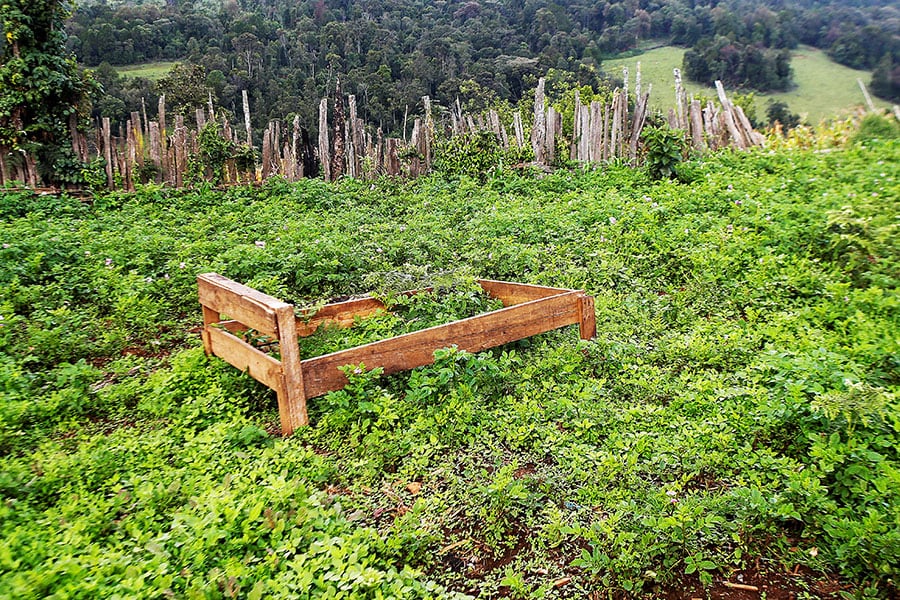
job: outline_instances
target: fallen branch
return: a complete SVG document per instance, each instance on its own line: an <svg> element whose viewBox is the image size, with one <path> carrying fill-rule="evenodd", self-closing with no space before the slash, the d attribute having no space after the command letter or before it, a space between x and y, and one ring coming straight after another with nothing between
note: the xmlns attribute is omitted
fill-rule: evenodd
<svg viewBox="0 0 900 600"><path fill-rule="evenodd" d="M759 588L757 586L735 583L730 582L724 581L726 582L722 582L724 586L733 589L743 590L750 591L759 591Z"/></svg>

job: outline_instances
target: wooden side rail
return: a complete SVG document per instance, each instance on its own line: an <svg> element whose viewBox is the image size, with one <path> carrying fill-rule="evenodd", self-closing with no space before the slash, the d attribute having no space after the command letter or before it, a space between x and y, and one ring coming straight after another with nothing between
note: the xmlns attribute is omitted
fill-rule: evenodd
<svg viewBox="0 0 900 600"><path fill-rule="evenodd" d="M572 324L578 324L581 338L592 339L597 334L593 298L581 291L488 280L478 280L487 293L503 302L503 309L306 360L300 359L297 337L311 334L320 326L327 323L344 327L351 326L356 318L370 315L386 308L383 302L371 297L326 305L315 312L304 311L298 317L291 305L213 273L198 276L198 292L204 315L203 342L207 355L219 357L276 391L283 435L289 435L298 427L309 424L305 400L345 387L347 380L338 366L363 363L369 368L383 367L385 375L433 363L434 350L454 345L469 352L476 352ZM252 328L278 342L281 356L280 361L236 336L233 332Z"/></svg>

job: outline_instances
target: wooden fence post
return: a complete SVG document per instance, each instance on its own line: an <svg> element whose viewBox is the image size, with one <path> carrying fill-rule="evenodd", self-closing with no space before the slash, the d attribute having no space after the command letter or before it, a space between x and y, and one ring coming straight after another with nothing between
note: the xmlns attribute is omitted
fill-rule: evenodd
<svg viewBox="0 0 900 600"><path fill-rule="evenodd" d="M242 92L242 96L244 119L246 134L246 142L248 146L252 148L253 144L252 140L251 121L250 106L248 92L245 88Z"/></svg>
<svg viewBox="0 0 900 600"><path fill-rule="evenodd" d="M322 169L324 181L332 181L330 168L331 160L328 132L327 107L327 97L321 99L319 109L319 126L318 139L319 161Z"/></svg>
<svg viewBox="0 0 900 600"><path fill-rule="evenodd" d="M111 190L115 189L115 183L113 171L113 157L111 135L111 127L109 117L103 117L102 122L102 143L105 163L105 168L107 179L108 188Z"/></svg>
<svg viewBox="0 0 900 600"><path fill-rule="evenodd" d="M546 150L546 144L547 126L546 115L544 109L544 96L545 78L540 78L535 92L534 113L534 120L531 137L532 147L536 163L542 165L547 165Z"/></svg>
<svg viewBox="0 0 900 600"><path fill-rule="evenodd" d="M341 84L339 79L337 79L334 95L334 108L333 115L334 119L333 128L333 140L331 164L331 176L332 180L337 180L344 174L344 162L345 152L344 139L345 135L344 126L344 104Z"/></svg>

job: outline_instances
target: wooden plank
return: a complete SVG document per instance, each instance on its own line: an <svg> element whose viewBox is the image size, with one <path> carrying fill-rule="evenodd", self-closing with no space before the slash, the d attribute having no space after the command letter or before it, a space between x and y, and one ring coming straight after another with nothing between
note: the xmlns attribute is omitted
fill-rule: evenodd
<svg viewBox="0 0 900 600"><path fill-rule="evenodd" d="M574 291L569 289L555 288L528 284L491 280L477 280L481 286L491 297L499 299L503 302L506 307L520 304L531 301L558 295L564 293Z"/></svg>
<svg viewBox="0 0 900 600"><path fill-rule="evenodd" d="M581 339L586 340L590 340L596 338L596 319L594 298L591 296L583 295L578 298L580 314L579 331Z"/></svg>
<svg viewBox="0 0 900 600"><path fill-rule="evenodd" d="M315 311L301 311L296 320L296 328L298 336L303 337L309 336L324 324L331 324L341 327L348 327L353 325L355 318L371 316L380 310L386 310L385 304L381 301L374 298L362 298L338 303L329 304Z"/></svg>
<svg viewBox="0 0 900 600"><path fill-rule="evenodd" d="M282 388L282 364L270 356L258 350L249 344L229 333L214 327L206 327L206 335L208 336L212 355L219 357L278 393Z"/></svg>
<svg viewBox="0 0 900 600"><path fill-rule="evenodd" d="M326 305L316 310L299 310L296 320L296 326L299 337L305 337L313 333L323 324L330 324L342 327L352 326L356 318L364 318L386 309L385 303L375 298L365 297ZM567 289L492 280L478 280L479 285L492 297L500 299L506 307L553 296L572 291ZM430 290L429 289L408 291L403 293L410 295Z"/></svg>
<svg viewBox="0 0 900 600"><path fill-rule="evenodd" d="M304 380L295 327L295 314L291 305L284 305L276 309L276 317L279 334L279 343L281 358L282 383L278 391L279 411L283 435L290 435L297 427L306 426L308 421Z"/></svg>
<svg viewBox="0 0 900 600"><path fill-rule="evenodd" d="M386 375L432 363L434 350L455 345L461 350L476 352L575 323L580 323L582 311L579 302L582 292L571 291L462 320L350 349L302 361L306 398L318 396L346 385L347 379L337 368L344 365L364 363L368 369L382 367Z"/></svg>
<svg viewBox="0 0 900 600"><path fill-rule="evenodd" d="M274 337L278 337L275 316L277 309L291 305L214 273L198 275L198 293L200 304L221 314L225 314L253 329Z"/></svg>

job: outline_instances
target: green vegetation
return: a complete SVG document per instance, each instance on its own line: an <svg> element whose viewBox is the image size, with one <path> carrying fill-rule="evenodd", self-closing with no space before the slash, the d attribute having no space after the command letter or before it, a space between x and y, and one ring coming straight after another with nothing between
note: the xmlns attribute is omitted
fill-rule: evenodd
<svg viewBox="0 0 900 600"><path fill-rule="evenodd" d="M729 0L701 3L684 0L662 0L646 3L618 0L464 1L435 3L429 0L368 0L364 2L297 2L293 0L242 0L238 2L145 2L139 6L136 0L119 4L93 2L81 6L69 23L69 46L85 66L120 65L178 60L203 67L215 105L240 116L243 90L250 94L254 130L261 131L271 119L291 120L295 114L316 139L318 101L332 93L339 78L343 89L357 97L359 116L388 135L401 135L408 106L413 115L425 94L438 106L449 107L459 98L463 105L513 103L531 95L536 79L552 69L584 85L598 85L604 58L641 48L648 40L665 39L695 52L698 78L715 74L729 83L762 90L780 89L790 82L785 53L803 43L821 49L842 64L878 72L873 91L893 99L900 83L900 44L896 35L896 11L888 0L805 2L801 0ZM94 114L125 122L130 111L141 110L140 96L110 84L107 92L121 102L99 102ZM150 89L146 104L153 106L157 90Z"/></svg>
<svg viewBox="0 0 900 600"><path fill-rule="evenodd" d="M66 47L65 21L69 14L70 2L55 0L10 0L0 4L0 173L5 172L8 163L17 170L21 180L34 187L41 178L48 182L59 185L81 182L80 171L82 166L72 149L70 132L82 127L90 109L88 95L94 86L93 82L78 71L74 55Z"/></svg>
<svg viewBox="0 0 900 600"><path fill-rule="evenodd" d="M128 77L141 77L155 82L168 74L177 63L163 61L134 65L120 66L115 69L121 76Z"/></svg>
<svg viewBox="0 0 900 600"><path fill-rule="evenodd" d="M895 595L900 557L900 348L899 143L875 141L832 151L727 153L675 165L678 180L652 181L648 173L619 166L533 175L494 170L484 180L435 176L414 181L269 183L259 188L172 190L144 186L138 193L99 195L92 204L70 198L7 193L0 201L0 597L259 598L431 598L459 592L481 597L583 598L599 590L656 594L726 581L776 582L803 597L821 597L837 590L819 586L826 573L850 596ZM430 281L462 281L475 276L585 289L596 297L598 339L582 343L572 327L475 355L442 349L435 365L387 378L350 368L351 386L310 402L312 426L287 439L278 438L275 400L271 392L199 349L195 275L212 270L302 306L375 289L385 295ZM456 318L437 297L407 303L424 320ZM450 308L469 312L483 306L463 289Z"/></svg>
<svg viewBox="0 0 900 600"><path fill-rule="evenodd" d="M823 51L805 45L793 52L792 65L796 87L788 92L771 94L755 94L758 115L764 115L769 100L782 102L788 105L790 111L801 115L807 122L815 124L824 119L837 116L846 111L865 103L857 82L858 77L868 84L871 74L867 72L854 70L831 61ZM623 59L610 59L603 62L604 70L620 77L622 67L628 67L633 82L637 62L641 63L642 78L645 86L649 83L653 83L652 105L666 111L674 105L675 92L673 68L681 68L685 50L671 45L650 50L643 54ZM683 86L692 94L715 98L716 92L714 88L701 86L686 80ZM891 104L874 97L875 105L880 108L889 108Z"/></svg>

